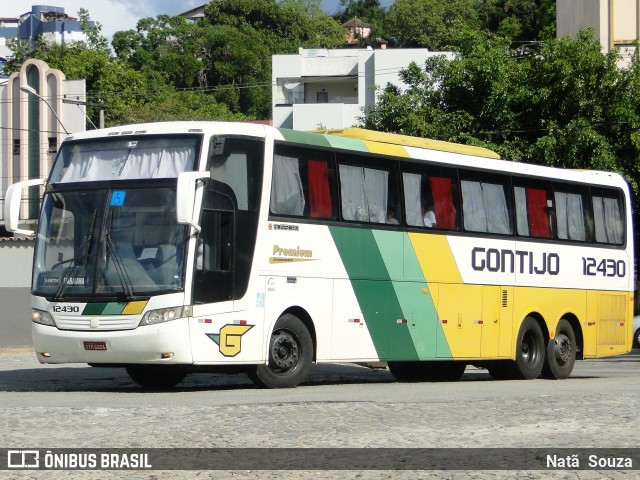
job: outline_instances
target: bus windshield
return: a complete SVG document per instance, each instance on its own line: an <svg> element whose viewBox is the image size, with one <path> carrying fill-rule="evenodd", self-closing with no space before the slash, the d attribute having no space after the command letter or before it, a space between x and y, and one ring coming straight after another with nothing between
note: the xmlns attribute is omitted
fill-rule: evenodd
<svg viewBox="0 0 640 480"><path fill-rule="evenodd" d="M156 186L143 188L119 188L46 193L44 198L35 256L32 290L34 294L59 299L99 295L131 298L165 292L180 291L184 284L184 263L186 227L177 223L175 208L175 187Z"/></svg>
<svg viewBox="0 0 640 480"><path fill-rule="evenodd" d="M190 135L161 136L109 138L98 141L82 142L64 142L55 161L48 183L70 183L75 182L143 179L176 178L180 172L193 170L202 136Z"/></svg>

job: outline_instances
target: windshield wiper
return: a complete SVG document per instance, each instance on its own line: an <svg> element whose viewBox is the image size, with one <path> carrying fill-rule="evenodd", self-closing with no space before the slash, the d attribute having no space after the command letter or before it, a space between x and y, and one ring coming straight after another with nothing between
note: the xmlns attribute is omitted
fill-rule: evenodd
<svg viewBox="0 0 640 480"><path fill-rule="evenodd" d="M89 228L84 236L79 248L80 255L71 259L58 262L51 268L54 268L65 263L75 262L77 260L82 260L81 266L86 267L88 263L89 251L90 253L97 214L97 209L95 209L93 213ZM60 278L60 282L56 291L53 297L54 302L60 300L69 279L78 266L76 263L71 263L64 271Z"/></svg>
<svg viewBox="0 0 640 480"><path fill-rule="evenodd" d="M133 292L131 287L131 283L121 258L116 249L111 238L110 233L106 233L104 237L106 248L107 246L107 255L111 254L118 279L124 291L126 296L129 300L133 298Z"/></svg>

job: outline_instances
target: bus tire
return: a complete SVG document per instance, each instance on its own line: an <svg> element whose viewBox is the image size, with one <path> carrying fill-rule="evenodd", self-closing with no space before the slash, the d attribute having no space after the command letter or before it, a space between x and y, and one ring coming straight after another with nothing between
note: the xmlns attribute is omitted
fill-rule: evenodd
<svg viewBox="0 0 640 480"><path fill-rule="evenodd" d="M543 333L539 324L533 317L526 317L522 323L517 338L515 360L513 364L513 378L527 380L534 379L540 376L544 364L545 356L545 349Z"/></svg>
<svg viewBox="0 0 640 480"><path fill-rule="evenodd" d="M250 369L248 374L252 381L261 387L272 388L293 388L300 384L307 376L313 359L313 341L308 330L302 321L293 315L285 314L278 319L270 338L268 356L268 364L262 364Z"/></svg>
<svg viewBox="0 0 640 480"><path fill-rule="evenodd" d="M175 366L159 365L136 365L126 367L126 371L130 378L137 384L142 387L152 389L166 389L174 387L182 381L186 376L187 372L180 368Z"/></svg>
<svg viewBox="0 0 640 480"><path fill-rule="evenodd" d="M444 381L458 381L462 376L466 368L466 363L458 361L399 361L395 362L391 361L388 365L389 370L396 380L402 382L420 382L427 381L431 382Z"/></svg>
<svg viewBox="0 0 640 480"><path fill-rule="evenodd" d="M549 340L547 346L544 366L542 372L544 378L553 379L565 379L569 377L574 367L576 356L576 340L572 325L565 319L561 319L556 327L555 338Z"/></svg>

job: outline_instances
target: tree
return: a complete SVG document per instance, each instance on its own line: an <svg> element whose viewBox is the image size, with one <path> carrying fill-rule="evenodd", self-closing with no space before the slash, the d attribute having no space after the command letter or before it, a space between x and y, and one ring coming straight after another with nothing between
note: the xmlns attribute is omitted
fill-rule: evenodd
<svg viewBox="0 0 640 480"><path fill-rule="evenodd" d="M638 160L640 153L640 107L636 100L640 94L640 66L636 61L630 69L617 69L617 52L602 54L600 45L589 32L582 32L577 39L549 39L535 51L529 51L523 56L522 51L509 48L510 40L485 34L467 32L462 40L459 58L451 61L441 58L429 59L423 67L414 65L403 71L402 77L409 86L405 93L389 86L382 93L377 104L363 119L363 126L373 129L427 137L488 147L513 160L572 168L586 168L617 171L625 175L637 192L640 179Z"/></svg>
<svg viewBox="0 0 640 480"><path fill-rule="evenodd" d="M300 46L310 48L331 48L344 43L342 29L336 21L321 11L319 0L215 0L207 5L204 18L192 25L183 18L163 16L141 19L135 29L114 34L113 44L117 57L130 67L152 76L160 71L166 82L178 89L194 89L207 93L210 101L224 104L231 114L241 114L258 120L271 117L271 56L276 53L296 53Z"/></svg>
<svg viewBox="0 0 640 480"><path fill-rule="evenodd" d="M198 85L198 75L202 68L198 55L198 45L196 39L196 27L186 22L185 18L179 16L173 17L161 15L155 18L144 18L138 21L136 30L121 31L114 34L112 44L117 57L131 67L135 69L147 72L160 72L167 82L177 88L190 88Z"/></svg>
<svg viewBox="0 0 640 480"><path fill-rule="evenodd" d="M102 27L100 23L95 22L91 24L90 16L88 10L81 8L78 13L81 31L87 36L86 44L89 49L105 53L109 52L108 40L102 35L101 31Z"/></svg>
<svg viewBox="0 0 640 480"><path fill-rule="evenodd" d="M528 41L540 39L544 31L555 30L555 0L486 0L478 4L479 17L482 23L482 27L490 31L517 41Z"/></svg>
<svg viewBox="0 0 640 480"><path fill-rule="evenodd" d="M398 39L401 46L408 47L425 47L431 50L444 50L458 45L463 31L470 29L479 30L479 23L475 0L397 0L390 6L386 16L386 29L389 35Z"/></svg>

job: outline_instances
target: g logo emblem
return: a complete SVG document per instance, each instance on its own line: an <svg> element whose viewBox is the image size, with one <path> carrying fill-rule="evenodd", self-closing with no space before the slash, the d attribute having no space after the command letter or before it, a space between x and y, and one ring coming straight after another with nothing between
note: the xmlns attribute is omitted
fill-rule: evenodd
<svg viewBox="0 0 640 480"><path fill-rule="evenodd" d="M219 346L219 350L222 355L226 357L233 357L240 353L241 349L241 340L243 335L251 329L254 325L248 325L228 324L221 327L219 334L208 334L206 335Z"/></svg>

